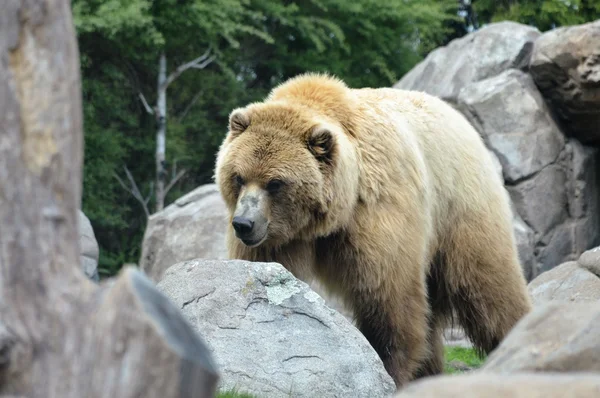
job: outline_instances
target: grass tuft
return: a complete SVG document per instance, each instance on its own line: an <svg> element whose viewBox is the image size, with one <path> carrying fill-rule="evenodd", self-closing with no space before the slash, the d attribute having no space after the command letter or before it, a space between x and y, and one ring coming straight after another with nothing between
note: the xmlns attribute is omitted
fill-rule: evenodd
<svg viewBox="0 0 600 398"><path fill-rule="evenodd" d="M458 374L466 372L463 366L473 369L478 368L484 363L485 359L479 357L474 349L470 348L445 346L444 351L445 349L445 367L444 372L451 374Z"/></svg>

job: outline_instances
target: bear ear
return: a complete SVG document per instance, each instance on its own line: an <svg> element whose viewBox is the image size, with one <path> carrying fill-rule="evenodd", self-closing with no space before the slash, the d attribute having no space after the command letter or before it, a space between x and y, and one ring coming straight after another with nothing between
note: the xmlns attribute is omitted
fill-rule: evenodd
<svg viewBox="0 0 600 398"><path fill-rule="evenodd" d="M250 123L250 119L245 109L238 108L231 112L229 119L229 129L232 134L236 136L242 133L249 127Z"/></svg>
<svg viewBox="0 0 600 398"><path fill-rule="evenodd" d="M309 149L316 159L329 164L333 160L334 142L334 138L331 131L327 126L319 125L312 129L309 135L308 144Z"/></svg>

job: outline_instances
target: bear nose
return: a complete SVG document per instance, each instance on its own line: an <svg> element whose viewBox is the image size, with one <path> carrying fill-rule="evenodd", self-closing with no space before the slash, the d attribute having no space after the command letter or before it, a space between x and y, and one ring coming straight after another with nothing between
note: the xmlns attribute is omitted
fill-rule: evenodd
<svg viewBox="0 0 600 398"><path fill-rule="evenodd" d="M253 226L254 226L254 222L247 218L237 216L233 218L232 223L233 227L238 234L241 235L247 235L252 232Z"/></svg>

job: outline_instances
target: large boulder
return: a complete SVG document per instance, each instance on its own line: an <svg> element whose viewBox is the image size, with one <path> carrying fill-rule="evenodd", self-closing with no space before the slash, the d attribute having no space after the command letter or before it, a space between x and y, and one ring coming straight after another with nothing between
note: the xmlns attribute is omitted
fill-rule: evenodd
<svg viewBox="0 0 600 398"><path fill-rule="evenodd" d="M80 266L84 273L93 281L99 281L98 267L99 255L99 246L95 237L94 231L90 222L86 215L80 210L78 210L79 248L80 246Z"/></svg>
<svg viewBox="0 0 600 398"><path fill-rule="evenodd" d="M551 117L549 110L530 76L522 71L512 69L490 78L464 87L457 98L458 106L478 129L487 145L498 157L502 166L505 181L510 184L530 176L556 161L565 145L565 140L560 130Z"/></svg>
<svg viewBox="0 0 600 398"><path fill-rule="evenodd" d="M534 41L541 33L535 28L525 25L509 21L490 24L473 33L452 41L448 45L435 49L421 62L405 75L393 86L397 88L427 92L445 99L452 99L456 97L462 88L476 82L495 76L508 69L526 67L528 63Z"/></svg>
<svg viewBox="0 0 600 398"><path fill-rule="evenodd" d="M551 302L544 304L539 304L513 328L496 350L492 352L479 371L495 373L508 373L533 371L538 372L600 372L600 340L597 333L600 328L600 302L575 303Z"/></svg>
<svg viewBox="0 0 600 398"><path fill-rule="evenodd" d="M207 184L199 187L180 198L160 212L150 215L142 243L142 251L139 263L140 268L154 281L160 280L165 270L174 264L179 262L196 258L213 259L227 259L227 253L225 242L226 229L228 216L226 207L215 184Z"/></svg>
<svg viewBox="0 0 600 398"><path fill-rule="evenodd" d="M156 287L169 297L181 310L183 314L204 338L213 354L221 373L221 388L225 390L234 389L259 396L280 397L292 396L297 397L388 397L395 391L395 386L377 354L364 337L345 317L325 305L325 301L306 284L298 280L280 264L249 262L236 260L224 261L195 260L176 264L168 269Z"/></svg>
<svg viewBox="0 0 600 398"><path fill-rule="evenodd" d="M575 259L585 250L598 244L600 239L599 201L597 171L597 150L582 145L574 140L566 140L553 118L549 109L530 76L522 71L511 69L491 78L468 85L460 91L455 104L477 128L486 144L497 156L501 163L506 186L511 196L514 209L519 217L514 222L521 261L528 280L563 262Z"/></svg>
<svg viewBox="0 0 600 398"><path fill-rule="evenodd" d="M577 138L583 143L600 144L600 20L593 22L576 26L563 27L551 30L540 36L534 43L533 51L530 62L530 72L543 95L552 105L566 132Z"/></svg>
<svg viewBox="0 0 600 398"><path fill-rule="evenodd" d="M596 248L591 250L584 252L578 261L569 261L543 273L529 283L528 289L534 303L537 304L560 301L565 302L600 302L600 248Z"/></svg>
<svg viewBox="0 0 600 398"><path fill-rule="evenodd" d="M550 373L526 373L501 375L480 373L475 373L464 375L442 376L422 379L410 384L393 397L398 398L529 398L533 397L556 398L572 397L583 398L594 398L598 396L600 389L600 376L594 373L572 374Z"/></svg>

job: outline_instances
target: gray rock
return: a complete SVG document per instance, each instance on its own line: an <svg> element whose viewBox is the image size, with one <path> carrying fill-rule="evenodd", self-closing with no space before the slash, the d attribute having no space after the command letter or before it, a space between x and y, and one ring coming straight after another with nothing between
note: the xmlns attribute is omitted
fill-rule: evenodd
<svg viewBox="0 0 600 398"><path fill-rule="evenodd" d="M567 197L565 188L566 184L566 174L562 167L553 164L543 169L532 177L514 186L507 187L515 207L522 218L535 232L541 236L545 236L557 225L564 222L568 218L567 207Z"/></svg>
<svg viewBox="0 0 600 398"><path fill-rule="evenodd" d="M581 25L557 28L549 31L538 37L535 42L530 62L530 72L540 90L553 107L566 132L579 139L584 143L596 144L600 142L600 20Z"/></svg>
<svg viewBox="0 0 600 398"><path fill-rule="evenodd" d="M154 281L160 280L165 270L172 265L179 262L196 258L213 259L227 259L227 253L225 242L226 229L228 217L226 207L215 184L207 184L200 187L180 198L160 212L150 215L142 243L142 251L139 263L141 269Z"/></svg>
<svg viewBox="0 0 600 398"><path fill-rule="evenodd" d="M501 162L506 182L511 184L530 176L556 161L565 145L564 137L550 115L549 110L530 76L518 70L509 70L491 78L468 85L461 90L457 100L457 106L477 128L489 147L497 156Z"/></svg>
<svg viewBox="0 0 600 398"><path fill-rule="evenodd" d="M575 261L571 261L562 264L550 270L543 273L529 283L528 290L534 304L541 304L552 301L571 302L600 302L600 279L597 275L582 267Z"/></svg>
<svg viewBox="0 0 600 398"><path fill-rule="evenodd" d="M600 193L598 169L599 164L598 159L599 150L595 148L584 146L576 140L571 140L567 145L570 157L570 164L568 177L567 192L570 216L574 219L573 228L573 250L576 255L580 255L587 249L600 245Z"/></svg>
<svg viewBox="0 0 600 398"><path fill-rule="evenodd" d="M99 259L99 248L91 223L85 214L80 210L78 210L78 217L79 239L81 268L90 279L95 281L99 281L99 277L97 268Z"/></svg>
<svg viewBox="0 0 600 398"><path fill-rule="evenodd" d="M526 280L532 280L537 275L536 261L534 252L535 240L535 236L533 230L528 226L524 222L518 214L513 210L513 229L515 236L519 258Z"/></svg>
<svg viewBox="0 0 600 398"><path fill-rule="evenodd" d="M578 260L579 265L583 268L591 272L595 275L600 278L600 247L597 247L590 250L585 251Z"/></svg>
<svg viewBox="0 0 600 398"><path fill-rule="evenodd" d="M515 374L487 374L474 371L466 375L443 376L423 379L410 384L393 397L398 398L532 398L563 398L567 397L588 398L596 398L600 390L600 375L593 373L563 374L559 373L535 373L531 372Z"/></svg>
<svg viewBox="0 0 600 398"><path fill-rule="evenodd" d="M573 252L574 241L574 229L576 225L569 221L557 226L542 238L540 246L537 249L537 262L538 260L537 270L538 274L549 270L566 261L575 260L576 258Z"/></svg>
<svg viewBox="0 0 600 398"><path fill-rule="evenodd" d="M322 298L278 264L238 261L217 261L196 260L177 264L167 270L157 288L169 297L181 310L184 315L205 339L213 354L221 373L221 389L231 389L267 397L386 397L395 392L395 386L376 353L364 337L346 318L327 306Z"/></svg>
<svg viewBox="0 0 600 398"><path fill-rule="evenodd" d="M461 38L453 40L446 46L434 50L421 62L405 75L394 86L395 88L424 91L445 99L452 99L456 97L461 89L471 83L477 82L497 75L510 68L521 68L528 64L534 40L541 34L538 30L528 26L509 21L490 24Z"/></svg>
<svg viewBox="0 0 600 398"><path fill-rule="evenodd" d="M479 371L489 373L509 373L535 371L540 372L600 372L600 343L597 332L600 328L600 303L596 302L577 303L552 302L538 305L513 328L503 341L490 355Z"/></svg>

